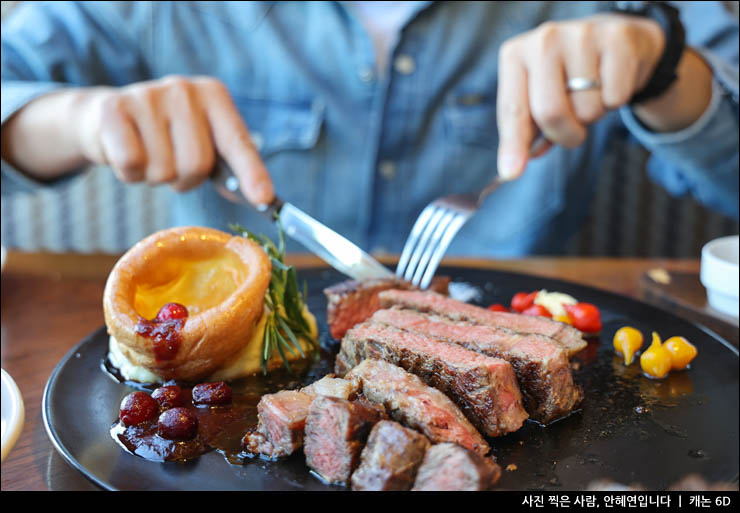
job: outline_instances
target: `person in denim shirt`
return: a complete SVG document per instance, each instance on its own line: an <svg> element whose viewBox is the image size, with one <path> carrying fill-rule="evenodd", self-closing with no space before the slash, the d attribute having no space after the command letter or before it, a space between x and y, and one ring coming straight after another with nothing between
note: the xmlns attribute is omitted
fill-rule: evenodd
<svg viewBox="0 0 740 513"><path fill-rule="evenodd" d="M272 236L274 229L254 211L225 202L206 179L219 155L235 170L245 196L254 204L266 202L276 193L365 248L399 252L420 210L437 196L481 190L498 172L511 180L491 195L455 238L448 253L502 256L562 252L567 239L585 219L601 163L614 152L615 143L631 138L651 151L648 173L674 195L689 193L708 206L738 218L738 23L718 2L682 2L680 8L688 44L678 67L678 80L662 96L634 106L628 100L648 82L666 43L660 26L647 18L609 13L612 2L416 2L405 6L394 35L386 36L387 55L381 56L369 25L350 2L31 2L20 5L2 26L2 193L54 184L90 164L107 164L123 182L167 183L180 192L172 204L179 225L206 225L224 229L233 221ZM568 93L565 81L574 77L600 80L600 88ZM550 142L544 151L530 159L529 148L540 133Z"/></svg>

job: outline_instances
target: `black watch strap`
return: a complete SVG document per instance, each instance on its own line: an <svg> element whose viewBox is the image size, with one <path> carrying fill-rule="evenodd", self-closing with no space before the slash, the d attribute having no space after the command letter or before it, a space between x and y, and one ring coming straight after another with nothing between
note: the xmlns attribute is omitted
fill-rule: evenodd
<svg viewBox="0 0 740 513"><path fill-rule="evenodd" d="M677 78L677 68L685 49L685 31L680 19L678 10L664 2L617 2L617 6L612 10L615 12L645 17L651 19L659 24L665 35L665 48L663 54L657 64L652 76L643 89L634 94L629 103L636 104L661 95L670 87Z"/></svg>

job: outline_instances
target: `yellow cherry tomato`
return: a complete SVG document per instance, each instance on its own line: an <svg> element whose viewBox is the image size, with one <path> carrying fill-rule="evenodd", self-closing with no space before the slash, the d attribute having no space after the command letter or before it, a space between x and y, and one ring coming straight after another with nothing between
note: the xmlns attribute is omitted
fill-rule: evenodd
<svg viewBox="0 0 740 513"><path fill-rule="evenodd" d="M686 368L691 361L695 358L698 353L697 348L686 339L683 337L675 336L668 339L664 344L665 348L670 354L672 365L672 370L682 370Z"/></svg>
<svg viewBox="0 0 740 513"><path fill-rule="evenodd" d="M671 354L662 344L659 335L655 332L652 333L652 342L650 346L640 357L640 364L644 373L653 378L661 379L665 377L671 369Z"/></svg>
<svg viewBox="0 0 740 513"><path fill-rule="evenodd" d="M625 365L629 365L633 362L635 353L643 346L643 334L638 330L630 326L626 326L618 329L613 338L613 345L615 350L624 356Z"/></svg>
<svg viewBox="0 0 740 513"><path fill-rule="evenodd" d="M565 315L560 315L553 317L553 321L554 320L567 324L572 325L572 321L568 315L567 314Z"/></svg>

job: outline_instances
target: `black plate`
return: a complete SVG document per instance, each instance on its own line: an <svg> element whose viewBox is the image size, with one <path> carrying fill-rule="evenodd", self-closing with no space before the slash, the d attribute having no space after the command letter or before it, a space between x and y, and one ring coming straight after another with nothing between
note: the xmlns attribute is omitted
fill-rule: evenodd
<svg viewBox="0 0 740 513"><path fill-rule="evenodd" d="M738 349L707 330L651 306L621 296L565 282L511 273L443 267L439 272L453 277L454 281L472 284L481 292L477 304L507 303L515 292L543 289L568 293L601 309L604 328L600 340L594 340L573 360L581 364L574 377L586 390L582 410L546 428L528 422L518 432L490 441L501 467L516 465L516 470L504 472L498 487L502 489L530 490L535 489L580 490L599 477L623 483L639 483L650 489L663 490L688 473L698 473L710 481L736 481L738 477ZM93 482L106 489L200 490L205 489L266 490L321 490L342 489L323 485L309 473L301 453L281 462L250 460L243 465L230 465L220 453L212 452L186 464L150 462L122 451L108 433L121 399L132 390L116 382L100 368L107 350L107 336L101 327L66 355L52 374L46 386L42 408L47 432L61 456ZM674 373L661 382L641 376L637 362L628 368L613 353L611 340L615 331L624 324L633 326L645 333L647 346L651 330L663 336L683 335L698 347L699 353L690 370ZM308 282L310 309L318 319L322 344L331 352L338 348L328 335L323 288L343 278L332 270L301 270L300 277ZM324 372L329 360L324 357L310 375L299 379L309 383Z"/></svg>

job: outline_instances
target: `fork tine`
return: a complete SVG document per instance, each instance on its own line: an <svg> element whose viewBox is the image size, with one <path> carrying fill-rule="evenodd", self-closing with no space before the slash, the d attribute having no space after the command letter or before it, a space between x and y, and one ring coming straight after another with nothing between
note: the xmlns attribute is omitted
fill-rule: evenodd
<svg viewBox="0 0 740 513"><path fill-rule="evenodd" d="M434 232L435 228L445 211L443 209L439 209L436 205L431 205L434 210L431 217L426 225L418 243L414 249L404 275L405 280L410 281L414 274L417 264L421 257L429 239Z"/></svg>
<svg viewBox="0 0 740 513"><path fill-rule="evenodd" d="M445 231L443 236L429 262L419 285L421 289L426 289L429 285L434 275L443 256L450 244L456 234L469 218L471 214L458 213L450 223Z"/></svg>
<svg viewBox="0 0 740 513"><path fill-rule="evenodd" d="M401 277L405 274L406 266L411 256L413 249L422 233L425 226L435 209L431 204L426 206L417 219L408 237L401 254L396 270L396 275Z"/></svg>
<svg viewBox="0 0 740 513"><path fill-rule="evenodd" d="M449 210L444 210L444 214L437 225L434 234L430 239L421 257L417 266L412 280L411 281L413 285L417 286L419 285L427 267L428 262L437 249L439 242L442 238L448 226L455 216L455 213Z"/></svg>

